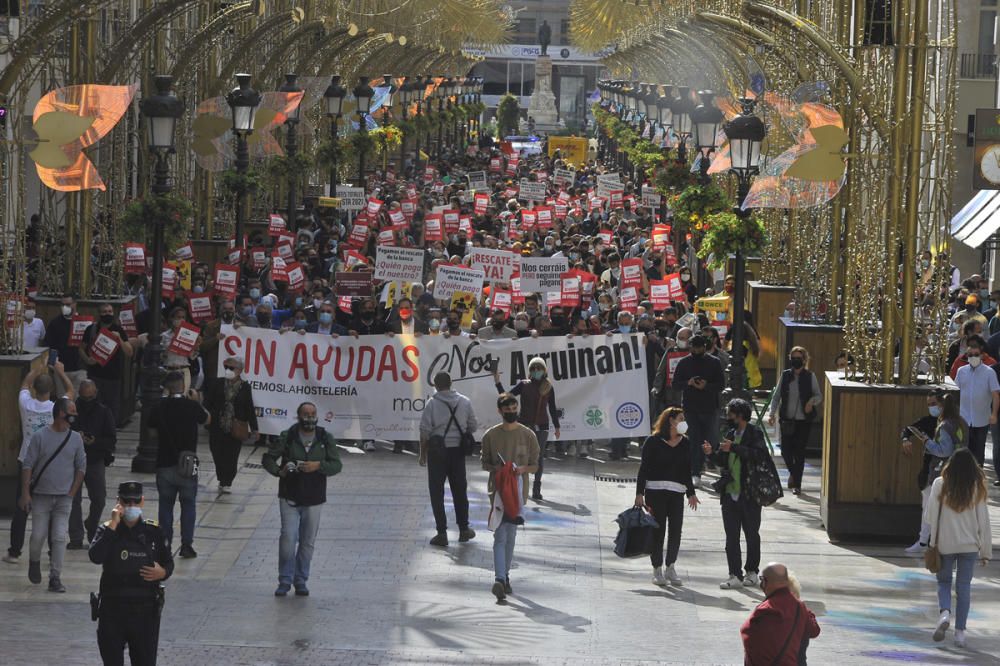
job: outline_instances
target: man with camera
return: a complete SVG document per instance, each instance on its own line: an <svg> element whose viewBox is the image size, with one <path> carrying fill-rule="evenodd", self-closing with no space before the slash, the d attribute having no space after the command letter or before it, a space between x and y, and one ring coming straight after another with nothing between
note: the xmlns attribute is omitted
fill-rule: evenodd
<svg viewBox="0 0 1000 666"><path fill-rule="evenodd" d="M127 644L132 664L155 664L160 620L164 597L161 583L172 575L174 567L173 556L156 521L141 519L144 502L142 484L134 480L119 484L117 504L112 511L110 520L99 526L88 553L92 562L102 566L99 596L91 595L92 619L98 620L98 645L105 665L119 665L124 663L123 651Z"/></svg>
<svg viewBox="0 0 1000 666"><path fill-rule="evenodd" d="M339 451L333 437L324 429L317 426L317 408L312 402L302 402L297 409L298 423L274 438L262 459L263 466L271 475L279 477L278 493L281 522L281 532L279 546L279 582L274 594L279 597L286 596L294 584L295 596L309 596L307 584L312 556L319 525L322 505L326 502L327 477L338 474L342 469Z"/></svg>

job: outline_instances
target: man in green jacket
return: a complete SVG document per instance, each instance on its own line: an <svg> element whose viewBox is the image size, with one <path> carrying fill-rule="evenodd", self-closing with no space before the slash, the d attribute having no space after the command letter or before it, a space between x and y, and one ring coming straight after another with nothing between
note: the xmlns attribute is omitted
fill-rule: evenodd
<svg viewBox="0 0 1000 666"><path fill-rule="evenodd" d="M279 547L279 583L274 596L285 597L294 583L296 596L308 596L307 580L320 520L321 508L326 501L326 478L340 472L342 468L339 452L334 438L322 428L317 427L317 408L312 402L302 402L297 409L298 424L283 432L269 447L262 460L263 467L271 474L279 478L278 496L281 520L281 531Z"/></svg>

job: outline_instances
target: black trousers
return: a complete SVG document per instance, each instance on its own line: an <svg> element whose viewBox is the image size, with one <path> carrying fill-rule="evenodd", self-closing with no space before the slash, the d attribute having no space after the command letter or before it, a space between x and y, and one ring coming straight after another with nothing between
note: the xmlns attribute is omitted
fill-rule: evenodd
<svg viewBox="0 0 1000 666"><path fill-rule="evenodd" d="M542 478L544 474L544 460L547 449L549 430L534 430L539 446L538 470L533 476L533 494L541 494L541 488Z"/></svg>
<svg viewBox="0 0 1000 666"><path fill-rule="evenodd" d="M801 482L803 474L805 461L805 451L812 425L811 421L790 420L782 422L780 427L781 437L781 454L789 474L788 488L801 488Z"/></svg>
<svg viewBox="0 0 1000 666"><path fill-rule="evenodd" d="M446 479L450 488L455 511L456 521L460 529L469 527L469 503L467 493L466 460L461 447L452 447L442 450L432 450L428 452L427 460L429 493L437 531L442 532L447 531L447 519L444 498L444 486Z"/></svg>
<svg viewBox="0 0 1000 666"><path fill-rule="evenodd" d="M81 543L86 532L88 541L93 541L97 528L100 524L106 502L106 469L103 459L92 463L88 462L85 473L84 484L87 490L89 501L89 509L87 518L83 519L82 504L82 494L83 486L79 489L73 499L69 524L69 536L71 542Z"/></svg>
<svg viewBox="0 0 1000 666"><path fill-rule="evenodd" d="M727 493L723 493L721 501L722 515L726 539L726 551L729 574L742 579L744 568L747 573L759 571L760 557L760 539L759 530L761 522L761 506L748 498L743 492L736 501ZM740 538L741 530L745 537L747 546L747 553L745 567L743 567Z"/></svg>
<svg viewBox="0 0 1000 666"><path fill-rule="evenodd" d="M237 468L242 442L228 434L212 428L209 432L209 441L211 454L216 468L216 475L221 486L231 486L237 472Z"/></svg>
<svg viewBox="0 0 1000 666"><path fill-rule="evenodd" d="M27 520L27 513L20 508L20 502L22 491L22 483L20 482L22 466L18 461L17 468L17 473L15 487L15 495L10 532L10 546L8 549L8 554L14 557L19 557L24 546Z"/></svg>
<svg viewBox="0 0 1000 666"><path fill-rule="evenodd" d="M144 603L123 603L110 600L102 600L97 630L98 645L104 666L124 666L124 650L127 645L132 666L155 666L157 655L159 627L159 610L155 601Z"/></svg>
<svg viewBox="0 0 1000 666"><path fill-rule="evenodd" d="M679 552L683 523L685 494L666 490L645 490L645 501L651 513L659 525L653 533L652 551L650 555L651 563L655 569L665 564L669 567L675 563ZM667 537L667 546L666 561L664 562L663 544L665 536Z"/></svg>
<svg viewBox="0 0 1000 666"><path fill-rule="evenodd" d="M987 436L990 429L990 425L978 427L969 426L969 441L968 448L971 451L981 467L985 464L985 447Z"/></svg>
<svg viewBox="0 0 1000 666"><path fill-rule="evenodd" d="M121 379L107 379L90 377L96 385L102 402L107 406L112 413L116 427L117 427L120 421L121 399Z"/></svg>

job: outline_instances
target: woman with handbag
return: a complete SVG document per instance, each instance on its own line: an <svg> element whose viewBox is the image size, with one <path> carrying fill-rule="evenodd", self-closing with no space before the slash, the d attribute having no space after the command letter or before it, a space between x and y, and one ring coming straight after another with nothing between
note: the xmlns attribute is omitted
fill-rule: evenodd
<svg viewBox="0 0 1000 666"><path fill-rule="evenodd" d="M653 583L662 586L669 584L679 587L683 584L674 567L679 552L684 512L684 496L692 510L696 510L699 503L690 474L690 443L685 436L688 426L684 419L683 409L679 407L669 407L661 413L650 436L643 442L641 462L637 480L635 506L648 508L658 525L653 534L651 561L654 570ZM665 568L663 546L669 524L669 531Z"/></svg>
<svg viewBox="0 0 1000 666"><path fill-rule="evenodd" d="M956 590L957 604L955 616L955 645L963 648L966 644L965 633L971 600L971 581L976 560L984 567L992 557L991 529L987 505L986 478L975 457L969 449L965 448L956 451L932 485L925 518L932 526L930 546L925 554L925 562L930 571L937 574L938 586L939 617L933 636L934 641L942 641L952 621L951 605L952 573L957 564Z"/></svg>
<svg viewBox="0 0 1000 666"><path fill-rule="evenodd" d="M224 376L209 380L205 394L204 405L211 415L209 430L209 442L219 484L219 494L229 494L236 474L239 455L242 444L247 438L256 441L258 434L258 425L253 402L252 390L248 382L242 380L243 362L238 356L224 360Z"/></svg>
<svg viewBox="0 0 1000 666"><path fill-rule="evenodd" d="M773 426L777 417L780 423L780 439L781 451L788 473L788 487L794 495L800 495L805 459L805 450L813 422L822 399L817 378L808 368L809 355L805 347L795 346L790 350L788 359L790 367L784 370L780 378L778 389L773 392L769 410L768 423Z"/></svg>
<svg viewBox="0 0 1000 666"><path fill-rule="evenodd" d="M741 587L755 587L759 585L760 543L759 531L761 522L762 507L752 486L751 469L770 457L761 430L750 422L753 407L746 400L734 399L727 404L726 411L730 429L715 454L708 440L703 443L703 450L721 470L720 480L713 486L720 494L723 522L726 538L726 553L730 576L720 584L720 589L735 589ZM747 550L745 564L742 560L740 538L741 532L745 537ZM780 486L775 490L780 494Z"/></svg>

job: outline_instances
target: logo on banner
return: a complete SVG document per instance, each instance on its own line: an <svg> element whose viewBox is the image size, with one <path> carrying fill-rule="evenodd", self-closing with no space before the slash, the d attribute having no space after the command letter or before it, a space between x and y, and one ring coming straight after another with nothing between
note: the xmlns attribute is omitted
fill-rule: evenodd
<svg viewBox="0 0 1000 666"><path fill-rule="evenodd" d="M282 408L266 407L255 407L254 410L257 417L265 417L267 416L284 418L288 416L288 411Z"/></svg>
<svg viewBox="0 0 1000 666"><path fill-rule="evenodd" d="M584 414L584 424L593 429L598 429L602 427L606 420L605 414L601 408L597 406L590 406L585 409Z"/></svg>
<svg viewBox="0 0 1000 666"><path fill-rule="evenodd" d="M639 405L633 402L626 402L619 407L616 413L616 419L619 426L628 429L634 429L641 425L643 418L643 410Z"/></svg>

